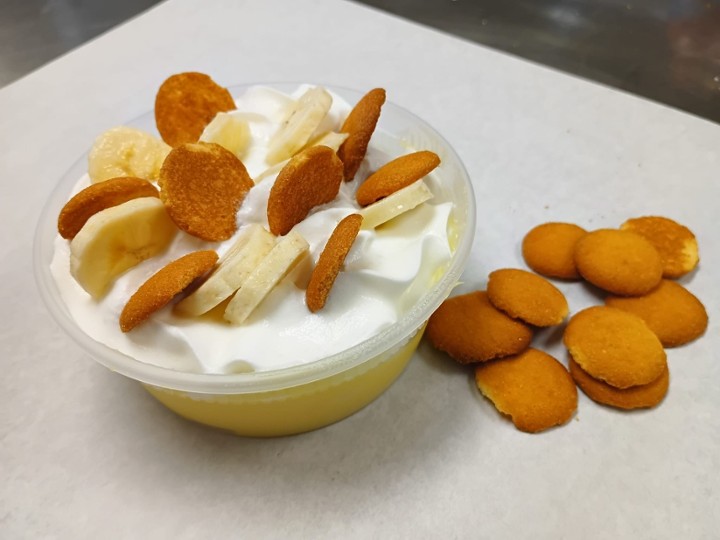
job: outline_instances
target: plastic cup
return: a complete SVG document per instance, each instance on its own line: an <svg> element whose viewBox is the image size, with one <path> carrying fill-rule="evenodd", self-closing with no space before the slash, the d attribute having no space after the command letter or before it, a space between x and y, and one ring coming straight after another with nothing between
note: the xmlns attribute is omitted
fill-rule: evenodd
<svg viewBox="0 0 720 540"><path fill-rule="evenodd" d="M245 373L215 374L183 372L138 361L88 337L75 322L64 303L50 269L57 229L57 216L70 195L73 186L87 170L87 155L81 157L62 178L51 195L40 217L34 243L34 268L39 291L50 313L67 334L92 358L113 371L139 382L157 399L171 410L188 419L245 436L278 436L299 433L323 427L349 416L374 400L388 388L403 371L418 345L429 317L456 285L467 261L475 231L475 200L470 180L461 160L445 139L424 121L399 106L387 102L384 106L373 140L409 148L431 150L440 156L442 163L436 170L441 186L435 193L435 201L450 201L454 203L449 228L453 254L450 261L435 270L433 282L419 299L397 322L370 338L352 347L316 361L276 370ZM127 124L156 134L153 115L149 113ZM330 86L325 87L352 104L362 97L362 92ZM281 83L265 85L290 93L298 84ZM232 95L240 95L249 85L230 87Z"/></svg>

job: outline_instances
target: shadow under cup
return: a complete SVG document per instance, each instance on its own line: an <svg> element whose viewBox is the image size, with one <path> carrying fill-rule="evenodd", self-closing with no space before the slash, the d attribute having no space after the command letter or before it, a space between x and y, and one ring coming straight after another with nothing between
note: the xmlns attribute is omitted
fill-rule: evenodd
<svg viewBox="0 0 720 540"><path fill-rule="evenodd" d="M138 361L91 338L82 331L66 307L50 270L57 230L57 215L69 198L73 187L87 170L87 156L82 156L61 179L42 212L36 233L34 249L34 269L40 293L49 311L64 331L94 359L114 371L142 383L153 396L170 409L188 419L245 436L278 436L304 432L325 426L349 416L375 399L394 382L403 371L418 345L429 317L456 285L468 259L475 231L475 200L470 179L459 157L447 142L424 121L397 105L386 102L373 139L374 146L392 145L407 152L411 149L431 150L440 156L441 164L433 174L439 180L433 184L434 202L453 201L448 232L453 253L450 261L436 269L428 289L398 321L369 339L336 354L308 363L281 369L246 373L216 374L183 372ZM330 91L351 103L357 102L364 94L358 91L327 86ZM156 134L152 112L127 124ZM298 84L283 83L266 85L289 94L297 88ZM243 93L250 85L229 87L233 96Z"/></svg>

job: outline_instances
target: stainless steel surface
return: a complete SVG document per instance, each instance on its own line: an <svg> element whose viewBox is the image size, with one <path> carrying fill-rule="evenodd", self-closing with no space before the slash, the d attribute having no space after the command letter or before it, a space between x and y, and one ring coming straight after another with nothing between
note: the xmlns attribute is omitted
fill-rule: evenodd
<svg viewBox="0 0 720 540"><path fill-rule="evenodd" d="M365 4L521 57L612 86L720 122L720 0L507 0L361 0ZM0 86L7 84L76 46L156 4L156 0L126 0L122 2L106 2L99 0L0 0Z"/></svg>
<svg viewBox="0 0 720 540"><path fill-rule="evenodd" d="M364 0L362 2L509 53L646 97L716 121L720 123L720 1L682 0L661 1L652 0Z"/></svg>

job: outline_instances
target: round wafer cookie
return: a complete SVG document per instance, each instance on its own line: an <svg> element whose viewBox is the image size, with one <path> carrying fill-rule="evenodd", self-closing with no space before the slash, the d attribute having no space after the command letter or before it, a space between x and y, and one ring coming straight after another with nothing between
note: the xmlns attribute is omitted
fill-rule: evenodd
<svg viewBox="0 0 720 540"><path fill-rule="evenodd" d="M483 395L492 401L497 410L509 416L519 430L533 433L542 431L565 423L571 419L577 408L577 391L575 385L566 368L553 357L539 350L531 348L517 355L477 365L475 372L476 384Z"/></svg>
<svg viewBox="0 0 720 540"><path fill-rule="evenodd" d="M605 304L632 313L640 317L657 336L664 347L673 347L685 344L701 336L706 330L708 323L708 316L705 308L698 298L680 284L669 280L662 280L660 285L644 296L636 297L606 297Z"/></svg>
<svg viewBox="0 0 720 540"><path fill-rule="evenodd" d="M568 313L568 304L562 292L545 279L533 273L518 269L500 269L490 273L487 290L488 297L494 306L514 318L520 319L526 323L541 327L556 325L562 323Z"/></svg>
<svg viewBox="0 0 720 540"><path fill-rule="evenodd" d="M365 156L367 148L380 116L382 106L386 98L386 91L380 87L372 90L360 99L351 111L340 129L340 133L347 133L348 137L340 146L337 153L344 166L344 178L346 182L353 179Z"/></svg>
<svg viewBox="0 0 720 540"><path fill-rule="evenodd" d="M303 220L314 207L334 200L338 193L342 182L343 166L336 153L329 147L320 145L305 149L292 157L278 175L268 197L267 215L270 231L276 235L285 235L298 223Z"/></svg>
<svg viewBox="0 0 720 540"><path fill-rule="evenodd" d="M664 277L677 278L693 270L699 262L698 244L695 236L690 229L668 218L655 216L648 216L630 219L621 225L621 229L634 232L646 238L658 251L662 260Z"/></svg>
<svg viewBox="0 0 720 540"><path fill-rule="evenodd" d="M532 270L544 276L571 280L580 278L574 259L574 249L578 240L588 232L575 224L558 222L551 222L536 226L524 237L522 245L522 253L525 261Z"/></svg>
<svg viewBox="0 0 720 540"><path fill-rule="evenodd" d="M666 367L659 377L647 384L629 387L625 389L616 388L600 380L593 378L578 365L571 357L569 363L570 373L574 381L587 396L598 403L626 410L642 408L650 408L660 404L666 395L669 387L669 371Z"/></svg>
<svg viewBox="0 0 720 540"><path fill-rule="evenodd" d="M326 244L312 272L306 292L306 304L311 312L316 312L323 308L329 295L331 289L338 275L346 257L356 238L362 224L363 219L360 214L351 214L339 222Z"/></svg>
<svg viewBox="0 0 720 540"><path fill-rule="evenodd" d="M617 388L625 388L649 383L658 378L667 366L666 354L658 338L639 317L616 308L604 306L594 306L579 312L571 318L564 333L563 340L565 345L574 359L588 374Z"/></svg>
<svg viewBox="0 0 720 540"><path fill-rule="evenodd" d="M420 151L396 158L383 166L370 176L361 184L356 193L356 201L362 206L366 206L395 192L411 184L427 175L440 164L440 159L435 153L428 151Z"/></svg>
<svg viewBox="0 0 720 540"><path fill-rule="evenodd" d="M601 229L584 235L577 241L574 252L574 258L578 271L584 279L604 290L623 296L635 296L645 294L658 285L662 277L662 261L659 254L652 244L643 237L633 232L610 229Z"/></svg>
<svg viewBox="0 0 720 540"><path fill-rule="evenodd" d="M524 324L511 318L497 309L491 304L485 291L478 291L446 299L429 319L425 334L434 347L445 352L460 363L480 362L520 353L528 347L532 338L532 330Z"/></svg>
<svg viewBox="0 0 720 540"><path fill-rule="evenodd" d="M159 197L158 191L151 183L143 179L132 177L119 177L92 184L75 195L63 206L58 218L58 231L62 237L71 240L82 228L89 218L101 211L136 198L147 197Z"/></svg>
<svg viewBox="0 0 720 540"><path fill-rule="evenodd" d="M236 109L235 101L227 89L217 84L206 74L194 72L188 72L173 75L164 81L158 90L155 101L155 118L158 131L165 142L173 147L186 143L192 143L197 142L204 129L219 112L225 112Z"/></svg>
<svg viewBox="0 0 720 540"><path fill-rule="evenodd" d="M161 168L159 183L161 189L160 196L171 218L182 231L207 241L221 241L230 238L237 229L236 214L245 197L254 184L241 161L231 152L218 144L210 143L190 143L176 147L168 155Z"/></svg>
<svg viewBox="0 0 720 540"><path fill-rule="evenodd" d="M208 250L190 253L170 263L162 268L147 280L131 297L125 306L120 316L120 327L123 332L128 332L146 320L154 313L165 306L196 279L204 275L214 266L218 259L217 253Z"/></svg>

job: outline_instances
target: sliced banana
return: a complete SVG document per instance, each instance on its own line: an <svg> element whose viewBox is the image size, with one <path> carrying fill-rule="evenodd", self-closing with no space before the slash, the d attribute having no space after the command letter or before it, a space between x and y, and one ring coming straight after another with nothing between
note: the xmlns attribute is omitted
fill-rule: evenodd
<svg viewBox="0 0 720 540"><path fill-rule="evenodd" d="M280 238L274 247L262 260L253 271L229 303L225 311L224 318L231 323L237 325L242 324L273 288L279 283L309 250L309 244L299 233L292 231L285 236Z"/></svg>
<svg viewBox="0 0 720 540"><path fill-rule="evenodd" d="M212 309L239 289L248 277L261 261L270 251L275 243L275 237L259 224L253 224L242 230L236 241L219 262L215 271L199 288L176 305L175 310L182 314L190 316L198 316Z"/></svg>
<svg viewBox="0 0 720 540"><path fill-rule="evenodd" d="M198 141L219 144L240 158L244 153L251 141L251 134L248 122L244 119L232 114L220 112L215 117L205 128Z"/></svg>
<svg viewBox="0 0 720 540"><path fill-rule="evenodd" d="M303 94L297 102L294 109L285 123L271 139L266 160L269 164L273 165L291 157L305 146L328 112L332 104L332 97L323 87L314 87Z"/></svg>
<svg viewBox="0 0 720 540"><path fill-rule="evenodd" d="M130 268L163 251L170 243L178 230L168 215L162 202L157 197L142 197L101 211L91 217L70 243L70 265L71 273L84 290L96 299L102 297L116 277Z"/></svg>
<svg viewBox="0 0 720 540"><path fill-rule="evenodd" d="M366 207L360 212L363 216L362 229L372 229L414 208L433 197L432 193L423 180L419 180Z"/></svg>
<svg viewBox="0 0 720 540"><path fill-rule="evenodd" d="M327 132L309 142L302 150L319 145L327 146L336 151L349 135L345 133L331 132ZM266 178L273 175L277 175L289 161L289 158L268 168L258 175L254 180L256 185Z"/></svg>
<svg viewBox="0 0 720 540"><path fill-rule="evenodd" d="M124 126L119 126L106 131L96 138L88 158L88 173L92 182L95 183L116 177L127 176L137 177L151 181L158 179L160 169L165 158L172 148L161 140L147 133L137 129Z"/></svg>
<svg viewBox="0 0 720 540"><path fill-rule="evenodd" d="M320 145L327 146L336 152L345 140L349 137L349 133L344 133L329 131L315 138L307 143L307 145L302 149Z"/></svg>
<svg viewBox="0 0 720 540"><path fill-rule="evenodd" d="M266 169L261 173L254 178L254 182L256 185L268 177L277 175L284 167L289 161L289 159L286 159Z"/></svg>

